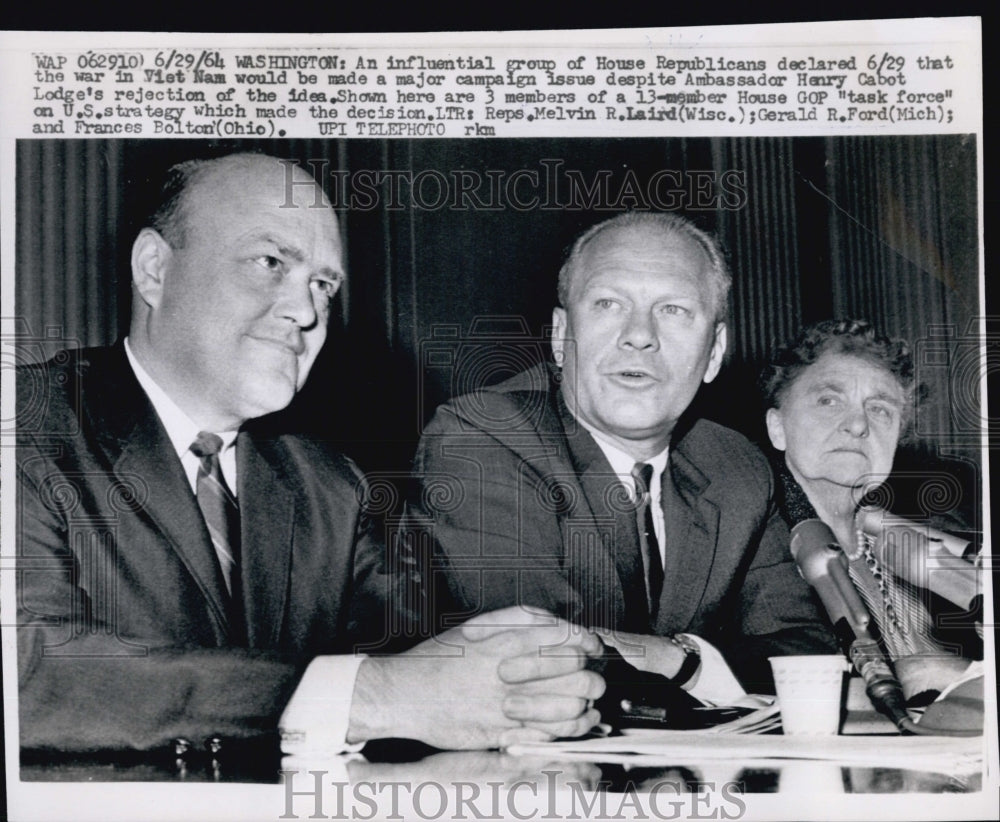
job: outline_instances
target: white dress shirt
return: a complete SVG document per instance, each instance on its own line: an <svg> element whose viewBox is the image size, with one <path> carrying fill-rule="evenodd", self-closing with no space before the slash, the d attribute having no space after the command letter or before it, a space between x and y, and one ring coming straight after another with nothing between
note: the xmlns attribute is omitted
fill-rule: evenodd
<svg viewBox="0 0 1000 822"><path fill-rule="evenodd" d="M684 686L693 696L713 704L728 705L746 694L718 649L708 641L696 635L684 634L699 646L701 653L701 666L695 677ZM641 461L653 466L653 473L650 485L650 502L661 562L665 562L666 550L665 525L662 504L662 483L669 457L669 446L652 458ZM609 440L607 436L581 420L576 420L591 434L615 473L629 492L630 498L635 499L635 482L631 472L638 461ZM665 579L664 586L670 582Z"/></svg>
<svg viewBox="0 0 1000 822"><path fill-rule="evenodd" d="M187 416L153 379L136 359L126 337L124 345L127 358L140 385L152 404L181 462L193 493L196 493L198 471L200 466L200 459L190 448L202 429ZM223 440L223 446L219 454L220 467L227 484L233 495L237 495L236 439L239 431L213 432Z"/></svg>
<svg viewBox="0 0 1000 822"><path fill-rule="evenodd" d="M357 675L363 656L343 655L317 657L310 663L279 720L283 752L308 756L356 750L362 746L346 744L352 697ZM197 477L200 460L189 448L201 430L177 405L152 378L135 357L126 338L125 343L126 356L140 385L151 402L181 462L193 493L196 493ZM237 478L236 442L238 431L215 432L223 441L223 449L220 453L220 467L227 483L235 496L238 487Z"/></svg>
<svg viewBox="0 0 1000 822"><path fill-rule="evenodd" d="M652 466L653 470L650 486L650 504L656 538L660 555L661 564L665 562L665 530L663 509L661 504L662 486L662 476L666 468L669 456L668 447L650 459L640 461ZM581 423L592 435L616 474L628 491L631 498L634 502L636 498L635 481L631 472L638 461L615 445L601 432L584 423Z"/></svg>

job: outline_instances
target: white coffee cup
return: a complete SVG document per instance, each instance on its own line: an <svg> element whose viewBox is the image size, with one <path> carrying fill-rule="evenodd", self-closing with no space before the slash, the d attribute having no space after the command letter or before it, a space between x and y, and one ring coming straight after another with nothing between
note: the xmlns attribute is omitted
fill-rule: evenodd
<svg viewBox="0 0 1000 822"><path fill-rule="evenodd" d="M847 660L841 655L774 656L769 658L774 676L784 735L837 735L840 726L844 676L849 667Z"/></svg>

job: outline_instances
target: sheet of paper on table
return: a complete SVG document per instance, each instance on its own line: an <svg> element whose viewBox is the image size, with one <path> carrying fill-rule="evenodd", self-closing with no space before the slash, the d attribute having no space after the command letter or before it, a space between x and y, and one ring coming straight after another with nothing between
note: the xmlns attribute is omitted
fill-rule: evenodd
<svg viewBox="0 0 1000 822"><path fill-rule="evenodd" d="M650 764L689 763L712 760L751 760L762 765L766 761L809 760L835 762L847 765L958 772L978 771L982 767L984 744L982 737L898 736L792 736L762 734L718 733L699 731L640 730L619 736L516 745L508 749L508 753L519 755L543 755L599 761Z"/></svg>

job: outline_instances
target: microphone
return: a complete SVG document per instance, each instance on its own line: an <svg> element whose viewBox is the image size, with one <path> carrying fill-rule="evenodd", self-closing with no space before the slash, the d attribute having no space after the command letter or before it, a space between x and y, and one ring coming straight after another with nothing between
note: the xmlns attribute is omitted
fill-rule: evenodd
<svg viewBox="0 0 1000 822"><path fill-rule="evenodd" d="M856 514L855 525L873 541L873 552L878 562L906 581L942 596L966 611L981 608L982 600L980 568L975 564L977 553L976 546L969 541L888 513L879 507L861 507Z"/></svg>
<svg viewBox="0 0 1000 822"><path fill-rule="evenodd" d="M909 720L902 688L885 659L876 637L869 632L870 617L849 576L846 565L846 558L830 528L819 519L813 518L799 522L791 528L791 553L803 578L816 590L833 625L835 633L844 651L866 684L866 692L875 708L900 728Z"/></svg>
<svg viewBox="0 0 1000 822"><path fill-rule="evenodd" d="M791 528L790 550L802 577L816 590L833 625L839 641L846 653L852 643L860 637L870 637L867 630L870 623L870 615L848 574L846 558L829 526L816 517L799 522Z"/></svg>

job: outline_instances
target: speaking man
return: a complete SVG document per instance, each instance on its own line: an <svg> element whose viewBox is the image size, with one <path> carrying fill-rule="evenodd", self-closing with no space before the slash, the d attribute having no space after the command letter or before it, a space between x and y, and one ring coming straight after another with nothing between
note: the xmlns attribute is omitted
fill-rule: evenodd
<svg viewBox="0 0 1000 822"><path fill-rule="evenodd" d="M726 699L733 691L715 645L748 690L772 689L767 656L833 650L833 644L789 555L788 533L772 504L772 477L765 457L739 434L687 412L701 384L716 378L726 346L725 317L730 278L716 241L686 220L673 214L628 213L595 225L577 239L560 273L552 343L555 368L540 364L502 383L443 404L425 431L414 463L425 492L417 512L440 545L449 590L469 614L520 603L540 606L574 622L600 629L636 666L651 669L689 688L701 678L702 695ZM425 493L450 481L459 494Z"/></svg>
<svg viewBox="0 0 1000 822"><path fill-rule="evenodd" d="M588 704L604 688L600 677L582 668L600 641L579 632L567 642L565 626L541 613L493 614L397 656L362 656L356 651L380 647L391 619L405 618L404 579L386 575L387 558L359 502L364 481L350 460L302 437L261 432L253 421L284 408L302 386L325 339L331 301L345 278L336 217L315 180L299 167L270 157L243 154L181 164L172 169L159 206L135 240L131 256L133 307L128 337L113 348L65 352L53 360L18 372L18 626L21 745L31 749L152 749L173 743L199 746L283 731L287 748L330 751L378 737L409 737L447 748L491 747L512 739L583 733L598 719ZM538 647L555 636L563 643L560 655L539 656Z"/></svg>

